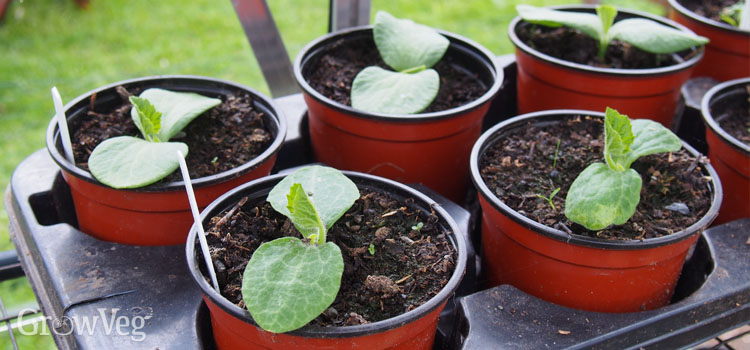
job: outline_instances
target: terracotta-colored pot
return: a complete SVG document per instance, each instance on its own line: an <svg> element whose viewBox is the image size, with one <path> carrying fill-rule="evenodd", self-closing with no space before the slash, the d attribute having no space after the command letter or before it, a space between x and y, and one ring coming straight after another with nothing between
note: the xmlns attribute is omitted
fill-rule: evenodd
<svg viewBox="0 0 750 350"><path fill-rule="evenodd" d="M193 222L183 181L138 189L118 190L102 184L92 177L90 173L79 168L67 160L63 154L56 121L53 117L47 130L47 149L54 160L60 167L64 178L71 188L79 229L84 232L102 240L135 245L165 245L184 244L189 229ZM195 76L156 76L118 82L83 94L65 106L65 112L70 124L76 118L86 117L89 107L91 94L96 94L96 105L100 108L118 105L121 100L114 88L123 85L126 89L156 87L177 91L190 91L213 97L243 91L252 95L255 107L263 112L266 124L275 138L267 150L251 161L233 169L214 175L192 180L198 205L203 208L222 194L243 183L269 174L286 133L286 122L270 99L247 87L227 81Z"/></svg>
<svg viewBox="0 0 750 350"><path fill-rule="evenodd" d="M655 120L670 128L680 97L680 88L690 76L692 69L702 57L703 48L695 49L694 55L684 62L667 67L648 69L626 69L602 68L566 61L550 56L528 46L517 36L516 31L519 26L527 23L517 16L509 25L508 35L515 46L518 73L517 78L517 97L519 113L566 108L592 110L603 110L609 106L632 118L645 118ZM687 28L667 19L636 11L620 10L616 20L634 17L642 17L689 32ZM553 7L558 10L595 13L594 6L579 5L573 6Z"/></svg>
<svg viewBox="0 0 750 350"><path fill-rule="evenodd" d="M692 76L707 76L722 81L750 76L750 31L744 31L725 23L718 22L701 16L689 10L677 0L668 0L670 6L669 13L669 18L685 26L699 35L706 37L711 41L706 45L704 58L698 64L693 71Z"/></svg>
<svg viewBox="0 0 750 350"><path fill-rule="evenodd" d="M472 145L481 132L482 121L503 80L503 71L496 66L493 54L475 42L451 33L440 32L451 41L445 57L452 57L465 69L473 73L488 89L480 98L462 106L443 111L408 115L385 114L364 112L336 102L324 96L309 85L306 78L313 70L323 52L332 45L349 42L370 42L375 51L371 27L360 27L326 35L308 44L296 58L294 68L295 76L302 89L308 108L310 136L316 159L333 167L378 175L405 183L421 183L455 201L463 201L468 184L468 156Z"/></svg>
<svg viewBox="0 0 750 350"><path fill-rule="evenodd" d="M708 155L712 165L716 170L722 182L724 190L724 196L716 223L722 223L741 218L750 217L750 146L741 142L721 128L717 120L722 118L722 115L717 115L717 106L731 99L749 99L747 88L750 84L750 77L741 79L731 80L718 85L709 90L704 97L701 104L701 112L706 126L706 139L709 148Z"/></svg>
<svg viewBox="0 0 750 350"><path fill-rule="evenodd" d="M204 300L209 307L214 339L218 349L281 349L285 350L348 349L362 349L377 350L382 349L425 350L432 349L439 315L449 297L453 295L464 273L467 257L466 245L463 239L456 238L455 232L459 232L458 226L445 210L428 197L411 188L387 179L360 173L344 172L361 189L386 191L396 199L414 198L414 207L428 212L433 209L439 218L439 224L449 232L449 239L459 254L455 269L448 282L436 296L417 308L392 318L363 325L327 328L308 326L291 332L280 334L267 332L257 327L248 311L233 304L214 290L199 269L202 264L202 255L197 254L196 228L191 229L186 246L186 253L189 270L204 294ZM204 224L212 217L231 207L243 197L248 197L249 202L263 201L272 189L285 175L273 175L243 185L220 197L200 214Z"/></svg>
<svg viewBox="0 0 750 350"><path fill-rule="evenodd" d="M482 240L484 271L490 285L510 284L530 294L554 303L580 309L605 312L632 312L657 308L669 302L689 249L701 233L716 217L722 194L720 183L715 172L710 166L706 166L707 172L713 179L713 195L711 208L700 220L686 229L668 236L637 241L615 241L568 234L541 224L520 214L498 199L485 184L480 175L479 162L485 151L512 129L525 126L529 121L550 123L569 119L579 115L603 117L603 113L577 110L556 110L528 114L515 117L499 124L485 132L476 143L472 151L471 162L472 179L478 190L479 201L482 209ZM683 141L683 146L695 155L699 154Z"/></svg>

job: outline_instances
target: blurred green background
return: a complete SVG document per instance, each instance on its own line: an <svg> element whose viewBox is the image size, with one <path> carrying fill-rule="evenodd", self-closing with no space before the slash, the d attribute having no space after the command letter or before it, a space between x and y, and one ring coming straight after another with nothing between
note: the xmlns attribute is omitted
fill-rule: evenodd
<svg viewBox="0 0 750 350"><path fill-rule="evenodd" d="M92 0L85 10L69 0L11 0L0 26L0 188L5 189L16 166L31 153L44 147L45 130L54 112L49 89L56 85L66 102L90 90L116 81L149 75L176 74L202 75L235 81L268 93L268 89L230 1L202 0L162 0L156 1ZM514 6L520 2L539 6L580 3L574 0L541 0L535 1L473 0L467 1L445 0L373 0L371 15L380 10L471 38L499 55L514 52L506 33L508 24L515 15ZM292 60L306 43L327 32L328 0L270 0L268 2ZM25 277L0 283L0 295L11 316L25 307L37 305ZM15 335L21 349L55 349L50 336L22 336L16 330ZM665 8L647 0L628 0L624 1L604 1L619 6L664 14ZM0 203L0 251L14 249L8 234L8 218L4 205ZM0 349L12 349L8 332L0 332Z"/></svg>

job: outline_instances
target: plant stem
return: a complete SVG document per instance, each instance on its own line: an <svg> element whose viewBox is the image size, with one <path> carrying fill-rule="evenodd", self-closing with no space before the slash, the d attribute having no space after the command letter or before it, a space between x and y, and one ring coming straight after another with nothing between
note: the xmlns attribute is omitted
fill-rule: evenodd
<svg viewBox="0 0 750 350"><path fill-rule="evenodd" d="M599 43L597 56L600 62L603 63L605 62L605 57L609 44L606 40L607 39L601 39Z"/></svg>
<svg viewBox="0 0 750 350"><path fill-rule="evenodd" d="M557 163L558 157L559 148L560 144L560 139L558 139L556 146L553 163L553 168L555 168Z"/></svg>

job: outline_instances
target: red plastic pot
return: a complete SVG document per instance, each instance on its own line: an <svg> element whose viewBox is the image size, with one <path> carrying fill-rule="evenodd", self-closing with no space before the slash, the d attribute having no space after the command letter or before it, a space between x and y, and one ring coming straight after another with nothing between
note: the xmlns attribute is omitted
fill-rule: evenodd
<svg viewBox="0 0 750 350"><path fill-rule="evenodd" d="M193 222L183 181L131 190L114 189L98 182L90 173L79 168L67 160L63 154L56 121L53 117L47 130L47 149L54 160L60 167L64 178L70 187L80 230L101 240L137 245L165 245L184 244L189 229ZM278 110L268 98L249 88L227 81L195 76L157 76L118 82L83 94L65 106L65 112L70 124L76 118L86 117L89 107L91 94L96 94L96 105L100 108L119 105L120 99L114 88L122 85L127 89L156 87L177 91L190 91L209 96L220 96L244 90L252 95L256 108L263 111L266 124L274 136L274 140L267 150L251 161L236 168L214 175L192 180L198 205L203 208L222 194L243 183L269 174L286 132L286 120L279 116Z"/></svg>
<svg viewBox="0 0 750 350"><path fill-rule="evenodd" d="M481 132L482 121L503 80L503 71L496 66L493 54L475 42L451 33L440 32L451 41L445 57L452 57L465 69L475 74L488 89L480 98L465 105L444 111L409 115L384 114L364 112L336 102L322 95L311 87L306 79L325 49L335 43L364 41L371 42L375 51L371 27L360 27L326 35L308 44L295 59L294 73L308 107L310 137L316 159L335 168L357 171L381 176L405 183L421 183L457 202L463 200L468 183L468 156L472 145Z"/></svg>
<svg viewBox="0 0 750 350"><path fill-rule="evenodd" d="M569 234L538 223L518 213L496 197L482 180L479 170L479 160L488 148L513 128L525 127L529 121L547 123L563 121L581 114L603 118L603 113L573 110L558 110L532 113L515 117L499 124L485 132L472 149L471 164L472 179L478 190L482 214L482 240L484 271L490 285L510 284L532 295L557 304L579 309L604 312L632 312L657 308L667 304L672 295L688 251L700 234L716 217L722 194L720 183L714 170L707 165L707 174L713 178L713 195L711 208L700 220L685 230L667 236L636 241L613 241ZM683 146L697 156L696 151L683 142Z"/></svg>
<svg viewBox="0 0 750 350"><path fill-rule="evenodd" d="M722 129L716 119L722 119L722 115L717 113L717 106L731 99L748 99L748 93L746 89L750 84L750 77L741 79L731 80L714 87L707 92L702 101L701 110L704 121L708 126L706 130L706 139L709 148L708 155L712 165L716 170L722 182L724 190L724 196L716 223L722 223L741 218L750 217L750 146L741 142Z"/></svg>
<svg viewBox="0 0 750 350"><path fill-rule="evenodd" d="M411 188L387 179L361 173L345 172L347 176L355 182L360 189L387 191L396 199L414 198L414 207L428 212L434 210L446 231L451 232L449 238L458 253L456 268L448 282L437 295L424 304L408 312L389 319L362 325L326 328L309 326L290 332L281 334L267 332L257 327L248 311L233 304L214 290L200 270L199 265L203 265L196 238L196 228L191 229L186 246L188 267L192 276L202 291L209 310L215 343L218 349L281 349L285 350L354 349L428 350L432 348L439 315L448 300L457 288L466 267L467 254L465 242L454 235L460 229L448 213L430 198ZM264 200L271 189L285 175L275 175L259 179L235 189L219 198L200 213L204 224L212 217L231 207L243 197L247 197L250 203Z"/></svg>
<svg viewBox="0 0 750 350"><path fill-rule="evenodd" d="M693 76L707 76L722 81L750 76L750 31L743 31L728 24L715 21L701 16L689 10L676 0L668 0L670 6L669 18L685 26L699 35L706 37L711 41L706 46L704 58L694 69Z"/></svg>
<svg viewBox="0 0 750 350"><path fill-rule="evenodd" d="M518 38L516 30L519 26L528 24L517 16L509 25L508 35L516 48L517 74L517 92L518 112L522 114L537 111L568 108L572 109L603 110L609 106L632 118L645 118L657 121L665 126L670 127L678 105L681 87L690 76L692 69L702 57L703 49L697 49L691 58L681 63L667 67L648 69L628 69L600 68L566 61L545 54L527 45ZM667 19L636 11L620 10L616 20L634 17L642 17L686 31L690 30ZM558 10L595 13L594 6L579 5L575 6L553 7Z"/></svg>

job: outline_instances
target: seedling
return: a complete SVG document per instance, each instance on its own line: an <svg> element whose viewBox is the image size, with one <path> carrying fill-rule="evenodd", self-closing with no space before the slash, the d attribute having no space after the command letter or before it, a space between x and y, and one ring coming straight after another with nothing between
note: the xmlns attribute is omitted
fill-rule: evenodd
<svg viewBox="0 0 750 350"><path fill-rule="evenodd" d="M536 194L536 196L546 201L555 212L557 209L552 200L560 190L559 186L558 188L554 189L549 196L550 197L546 197L540 194Z"/></svg>
<svg viewBox="0 0 750 350"><path fill-rule="evenodd" d="M618 11L615 7L608 5L597 5L596 10L597 15L586 13L553 10L548 8L540 8L529 5L517 5L516 8L521 18L528 22L550 27L558 27L563 26L576 29L598 41L598 59L603 62L608 47L612 40L618 40L626 42L647 52L657 54L668 54L708 43L709 39L675 29L644 18L633 18L621 20L616 23L613 23Z"/></svg>
<svg viewBox="0 0 750 350"><path fill-rule="evenodd" d="M398 19L383 11L376 13L373 31L374 41L382 59L394 72L375 66L369 66L359 72L352 83L351 94L352 107L366 111L378 113L407 114L417 113L428 107L436 97L440 86L439 74L432 67L442 58L449 45L449 40L433 29L406 19Z"/></svg>
<svg viewBox="0 0 750 350"><path fill-rule="evenodd" d="M152 88L143 91L139 97L131 96L130 100L133 105L131 117L144 138L121 136L105 140L98 145L89 157L88 166L93 176L103 184L120 189L146 186L162 179L178 168L179 162L174 156L176 150L187 156L188 146L181 142L169 142L170 139L184 128L195 118L207 110L220 104L221 100L192 93L184 93Z"/></svg>
<svg viewBox="0 0 750 350"><path fill-rule="evenodd" d="M332 304L339 290L343 267L343 259L340 249L332 242L326 242L326 231L348 210L359 197L359 192L355 184L339 171L330 167L310 166L301 169L284 178L270 191L267 200L276 211L288 217L304 238L284 237L261 244L253 254L243 274L242 290L243 300L256 323L265 330L276 333L287 332L304 326L323 312Z"/></svg>
<svg viewBox="0 0 750 350"><path fill-rule="evenodd" d="M375 247L373 243L370 243L368 249L368 253L369 251L370 255L374 255L375 253Z"/></svg>
<svg viewBox="0 0 750 350"><path fill-rule="evenodd" d="M721 11L720 16L721 20L735 27L739 27L741 29L750 30L750 1L741 1L725 8Z"/></svg>
<svg viewBox="0 0 750 350"><path fill-rule="evenodd" d="M558 138L556 145L556 147L554 155L553 164L552 168L556 168L556 165L558 160L559 148L561 140L559 139Z"/></svg>
<svg viewBox="0 0 750 350"><path fill-rule="evenodd" d="M623 224L632 216L639 201L642 182L640 175L629 166L640 157L652 154L678 151L681 147L680 139L659 123L645 119L630 120L626 115L621 115L615 110L607 107L604 123L605 143L603 152L606 163L593 163L583 170L572 183L567 195L565 205L565 215L572 221L582 225L591 230L600 230L610 226Z"/></svg>
<svg viewBox="0 0 750 350"><path fill-rule="evenodd" d="M414 231L420 231L424 225L424 223L422 222L418 222L418 223L410 228Z"/></svg>

